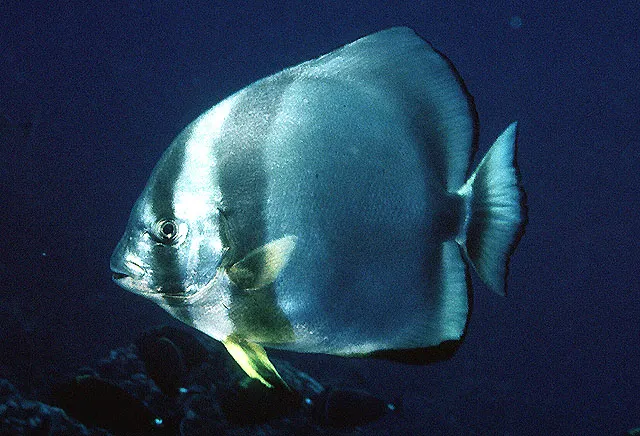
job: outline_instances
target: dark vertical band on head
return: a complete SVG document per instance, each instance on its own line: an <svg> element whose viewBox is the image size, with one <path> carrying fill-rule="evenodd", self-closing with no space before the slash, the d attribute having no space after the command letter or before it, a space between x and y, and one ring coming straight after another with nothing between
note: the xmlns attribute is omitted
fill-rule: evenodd
<svg viewBox="0 0 640 436"><path fill-rule="evenodd" d="M149 186L148 197L152 216L156 220L175 219L175 193L179 187L180 175L184 171L185 151L185 144L193 129L191 124L179 134L162 157L150 179L155 182ZM162 266L163 276L163 292L162 299L172 307L175 316L189 325L193 325L193 320L188 310L180 304L180 296L185 290L183 286L184 268L175 252L173 247L167 246L159 246L153 251L156 263Z"/></svg>
<svg viewBox="0 0 640 436"><path fill-rule="evenodd" d="M232 263L241 259L251 251L268 243L268 229L265 212L268 198L269 171L265 156L265 144L270 135L273 121L280 111L281 98L295 78L282 73L257 83L240 93L222 129L220 142L214 151L218 165L218 178L225 218L235 233ZM278 342L282 336L291 337L291 325L278 306L274 286L269 284L268 288L253 292L240 291L231 293L231 304L230 317L236 331L247 336L247 339L263 342Z"/></svg>

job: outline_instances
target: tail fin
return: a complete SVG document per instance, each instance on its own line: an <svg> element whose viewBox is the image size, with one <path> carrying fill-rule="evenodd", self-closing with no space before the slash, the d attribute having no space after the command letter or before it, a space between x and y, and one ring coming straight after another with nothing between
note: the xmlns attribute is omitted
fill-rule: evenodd
<svg viewBox="0 0 640 436"><path fill-rule="evenodd" d="M519 172L516 163L517 123L513 122L498 138L468 180L458 192L465 199L466 211L464 231L456 240L463 248L478 274L486 285L500 295L506 295L506 281L509 259L521 237L527 220L527 211L525 203L525 194L520 182Z"/></svg>

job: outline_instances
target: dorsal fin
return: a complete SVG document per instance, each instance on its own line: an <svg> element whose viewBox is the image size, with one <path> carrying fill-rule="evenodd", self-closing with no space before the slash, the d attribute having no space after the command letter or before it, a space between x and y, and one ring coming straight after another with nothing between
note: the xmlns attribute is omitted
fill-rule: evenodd
<svg viewBox="0 0 640 436"><path fill-rule="evenodd" d="M395 27L372 34L318 58L299 65L290 69L308 77L324 79L337 78L341 80L349 78L377 89L389 89L388 98L401 100L397 105L404 108L409 122L407 127L422 146L426 162L433 166L430 170L437 175L439 182L450 192L454 192L463 185L469 172L470 163L477 147L477 114L473 100L457 71L449 59L407 27Z"/></svg>

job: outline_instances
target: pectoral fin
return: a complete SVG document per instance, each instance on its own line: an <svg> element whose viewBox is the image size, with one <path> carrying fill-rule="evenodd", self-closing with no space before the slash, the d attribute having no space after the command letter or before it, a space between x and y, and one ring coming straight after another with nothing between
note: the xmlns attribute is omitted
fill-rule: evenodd
<svg viewBox="0 0 640 436"><path fill-rule="evenodd" d="M258 380L271 389L276 386L284 387L288 390L291 390L278 373L274 366L269 360L263 347L255 343L246 340L235 335L230 335L223 343L230 354L243 370L251 377Z"/></svg>
<svg viewBox="0 0 640 436"><path fill-rule="evenodd" d="M248 253L245 257L227 268L227 273L232 282L241 289L246 290L253 290L262 288L274 282L289 260L295 246L297 238L295 236L289 235L269 243Z"/></svg>

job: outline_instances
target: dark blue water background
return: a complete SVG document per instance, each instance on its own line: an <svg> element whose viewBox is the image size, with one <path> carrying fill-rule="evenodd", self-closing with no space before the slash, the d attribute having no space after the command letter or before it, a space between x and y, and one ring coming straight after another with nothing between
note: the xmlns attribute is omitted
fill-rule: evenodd
<svg viewBox="0 0 640 436"><path fill-rule="evenodd" d="M186 124L222 98L257 79L326 52L369 33L395 25L409 25L452 59L474 95L481 121L481 155L511 120L520 121L519 161L529 200L531 222L513 259L507 298L496 297L475 279L475 308L467 340L453 360L423 368L387 362L278 353L322 381L347 381L389 398L402 398L405 411L396 424L397 434L612 434L640 424L640 307L637 182L640 171L639 10L635 2L513 1L484 2L356 1L352 2L142 1L117 2L1 2L0 7L0 115L4 116L0 160L0 377L8 378L28 394L39 396L51 381L105 355L109 349L129 343L150 325L173 322L160 308L115 286L110 279L108 259L124 228L131 207L162 151ZM402 290L383 298L402 299ZM20 130L21 123L32 123L31 129Z"/></svg>

